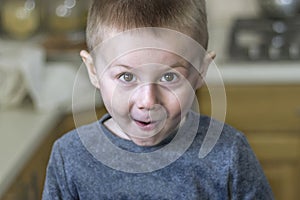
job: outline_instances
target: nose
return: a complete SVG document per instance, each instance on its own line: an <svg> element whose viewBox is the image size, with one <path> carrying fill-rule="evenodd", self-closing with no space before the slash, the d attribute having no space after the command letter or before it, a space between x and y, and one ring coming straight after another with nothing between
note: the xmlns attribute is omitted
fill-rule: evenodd
<svg viewBox="0 0 300 200"><path fill-rule="evenodd" d="M159 103L158 96L159 98L158 90L158 86L154 84L145 84L147 85L140 86L135 92L133 96L134 102L139 109L151 110L155 108L155 105Z"/></svg>

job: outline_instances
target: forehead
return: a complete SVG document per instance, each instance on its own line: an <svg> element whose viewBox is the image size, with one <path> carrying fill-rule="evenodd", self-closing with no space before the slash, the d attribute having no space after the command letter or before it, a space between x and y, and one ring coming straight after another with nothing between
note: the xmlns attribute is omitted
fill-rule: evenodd
<svg viewBox="0 0 300 200"><path fill-rule="evenodd" d="M123 65L133 67L137 67L142 65L151 64L155 64L171 66L177 65L179 64L183 66L188 66L189 64L185 59L171 52L165 51L167 50L154 49L150 48L152 49L143 49L130 52L120 56L111 63L112 67L114 65Z"/></svg>
<svg viewBox="0 0 300 200"><path fill-rule="evenodd" d="M102 66L107 66L115 61L126 61L131 60L131 62L144 59L143 63L161 63L170 62L175 60L181 62L185 60L195 66L199 66L199 58L203 57L206 51L195 41L191 38L181 33L172 30L159 28L150 28L136 29L120 33L113 32L112 34L108 36L108 39L103 41L98 47L94 49L93 56L96 61L95 63L97 67Z"/></svg>

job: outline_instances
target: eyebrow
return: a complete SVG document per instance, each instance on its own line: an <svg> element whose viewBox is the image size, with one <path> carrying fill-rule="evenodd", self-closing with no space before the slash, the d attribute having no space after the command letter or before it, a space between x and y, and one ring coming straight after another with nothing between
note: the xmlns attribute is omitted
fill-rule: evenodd
<svg viewBox="0 0 300 200"><path fill-rule="evenodd" d="M176 63L169 66L167 66L173 69L178 68L180 67L185 69L189 69L191 65L189 63L186 65L182 64L184 63L178 62ZM110 66L111 68L115 68L120 67L125 68L129 70L133 69L134 68L129 65L120 64L116 63L117 64L111 64ZM162 66L166 66L168 65L164 65ZM150 62L149 64L151 64Z"/></svg>
<svg viewBox="0 0 300 200"><path fill-rule="evenodd" d="M184 62L181 62L179 61L169 67L173 68L180 67L189 68L190 67L190 63L184 60L182 61Z"/></svg>
<svg viewBox="0 0 300 200"><path fill-rule="evenodd" d="M191 67L191 64L188 62L184 60L180 61L179 61L169 66L171 68L175 68L180 67L187 68L187 69ZM123 67L129 69L133 68L131 66L131 65L122 64L117 62L113 62L109 65L112 67ZM161 64L159 63L146 63L149 64ZM166 66L168 65L162 64L160 65Z"/></svg>

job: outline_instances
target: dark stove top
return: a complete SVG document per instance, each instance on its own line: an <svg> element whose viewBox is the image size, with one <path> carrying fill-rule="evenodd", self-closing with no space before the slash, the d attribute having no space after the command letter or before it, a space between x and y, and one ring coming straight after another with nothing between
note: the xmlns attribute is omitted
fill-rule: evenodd
<svg viewBox="0 0 300 200"><path fill-rule="evenodd" d="M257 61L266 60L300 60L300 16L295 17L287 19L273 19L261 18L243 19L239 19L235 20L231 30L229 48L229 53L231 58L241 60L259 60Z"/></svg>

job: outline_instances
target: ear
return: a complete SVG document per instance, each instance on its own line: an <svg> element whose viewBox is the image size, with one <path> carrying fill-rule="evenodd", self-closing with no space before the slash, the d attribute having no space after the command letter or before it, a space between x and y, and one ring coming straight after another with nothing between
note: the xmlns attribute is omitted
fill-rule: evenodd
<svg viewBox="0 0 300 200"><path fill-rule="evenodd" d="M89 77L91 82L95 87L99 89L100 88L99 81L98 79L96 70L92 56L86 51L85 50L81 50L80 53L80 55L87 68Z"/></svg>
<svg viewBox="0 0 300 200"><path fill-rule="evenodd" d="M208 68L211 63L215 58L216 57L216 53L213 51L209 51L205 56L202 64L201 69L199 73L200 75L197 82L197 86L196 89L200 88L203 84L204 82L204 78L206 75Z"/></svg>

